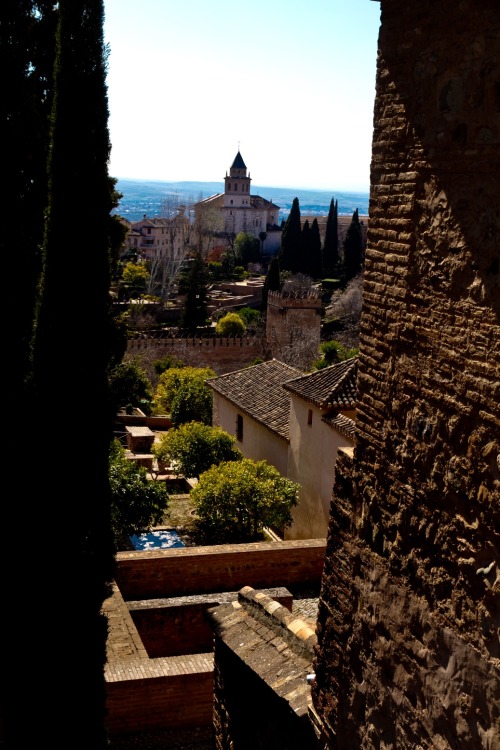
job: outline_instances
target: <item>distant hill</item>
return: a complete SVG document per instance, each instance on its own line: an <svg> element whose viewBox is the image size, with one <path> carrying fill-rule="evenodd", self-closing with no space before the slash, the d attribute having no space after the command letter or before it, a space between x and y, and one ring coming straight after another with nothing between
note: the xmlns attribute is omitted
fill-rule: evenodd
<svg viewBox="0 0 500 750"><path fill-rule="evenodd" d="M127 179L119 179L116 186L123 197L116 212L131 221L138 221L145 215L152 218L161 215L161 203L168 196L178 196L181 201L197 201L223 191L225 185L221 182L196 182L182 181L178 182L146 181ZM369 193L358 192L291 189L278 187L265 187L252 185L251 193L272 201L280 207L280 219L287 219L294 198L298 197L301 214L323 216L327 215L332 197L338 201L338 215L351 215L357 208L360 215L368 215Z"/></svg>

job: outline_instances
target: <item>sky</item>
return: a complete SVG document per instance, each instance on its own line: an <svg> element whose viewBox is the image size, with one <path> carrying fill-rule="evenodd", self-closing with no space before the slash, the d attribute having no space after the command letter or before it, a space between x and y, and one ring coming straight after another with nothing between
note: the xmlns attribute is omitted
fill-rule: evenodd
<svg viewBox="0 0 500 750"><path fill-rule="evenodd" d="M380 4L375 0L270 0L236 3L232 0L105 0L104 38L109 50L107 78L111 148L109 175L119 179L214 182L223 181L239 149L255 186L284 187L302 189L368 191L370 165Z"/></svg>

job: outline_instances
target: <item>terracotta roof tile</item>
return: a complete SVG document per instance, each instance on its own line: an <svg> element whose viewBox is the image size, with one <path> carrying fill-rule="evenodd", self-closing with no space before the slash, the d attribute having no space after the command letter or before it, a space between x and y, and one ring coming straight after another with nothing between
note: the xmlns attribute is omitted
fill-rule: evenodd
<svg viewBox="0 0 500 750"><path fill-rule="evenodd" d="M289 381L284 385L284 389L310 402L323 409L331 408L340 409L354 409L356 404L357 356L316 371L299 377Z"/></svg>
<svg viewBox="0 0 500 750"><path fill-rule="evenodd" d="M335 413L322 416L322 421L329 425L334 427L338 432L352 439L355 437L356 425L356 421L342 414Z"/></svg>
<svg viewBox="0 0 500 750"><path fill-rule="evenodd" d="M206 382L213 390L223 396L239 409L284 439L288 440L289 432L290 396L284 388L286 382L296 378L301 374L299 370L277 360L272 360L209 379Z"/></svg>

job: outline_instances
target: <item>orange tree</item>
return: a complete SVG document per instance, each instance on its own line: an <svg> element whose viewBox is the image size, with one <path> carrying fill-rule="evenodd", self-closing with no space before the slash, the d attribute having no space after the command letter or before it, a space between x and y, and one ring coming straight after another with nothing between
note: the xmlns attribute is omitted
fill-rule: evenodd
<svg viewBox="0 0 500 750"><path fill-rule="evenodd" d="M208 544L238 543L262 540L266 526L276 529L283 530L292 523L291 509L297 504L300 485L282 476L276 468L264 461L256 461L244 458L238 461L223 462L209 469L200 475L198 483L191 491L191 498L195 506L198 518L197 529L201 542Z"/></svg>

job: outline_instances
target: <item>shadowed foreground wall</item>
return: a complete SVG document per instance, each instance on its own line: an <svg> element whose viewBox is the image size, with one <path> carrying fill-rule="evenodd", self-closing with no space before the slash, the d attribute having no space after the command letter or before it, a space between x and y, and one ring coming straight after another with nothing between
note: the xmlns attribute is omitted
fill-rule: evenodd
<svg viewBox="0 0 500 750"><path fill-rule="evenodd" d="M353 456L343 452L337 467L319 613L313 703L322 731L320 747L355 750L359 748L494 750L500 749L500 509L500 5L497 0L402 3L398 0L382 0L372 158L370 209L359 364L357 437Z"/></svg>

